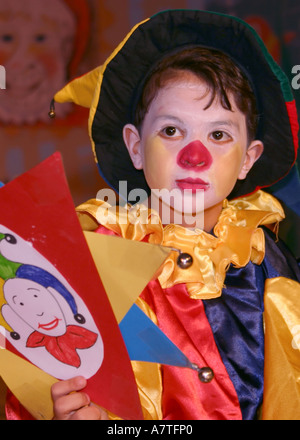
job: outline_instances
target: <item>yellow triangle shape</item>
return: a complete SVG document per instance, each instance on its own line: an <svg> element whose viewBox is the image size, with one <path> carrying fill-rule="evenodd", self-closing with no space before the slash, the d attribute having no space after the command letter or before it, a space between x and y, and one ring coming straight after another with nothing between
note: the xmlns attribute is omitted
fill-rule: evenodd
<svg viewBox="0 0 300 440"><path fill-rule="evenodd" d="M0 349L0 375L7 386L18 400L35 419L40 420L51 420L53 417L53 405L51 397L51 387L57 380L34 365L20 357L5 349Z"/></svg>
<svg viewBox="0 0 300 440"><path fill-rule="evenodd" d="M158 245L134 241L114 236L109 236L92 232L84 232L88 244L99 274L111 304L113 311L118 322L120 322L146 286L155 276L170 252L169 248Z"/></svg>

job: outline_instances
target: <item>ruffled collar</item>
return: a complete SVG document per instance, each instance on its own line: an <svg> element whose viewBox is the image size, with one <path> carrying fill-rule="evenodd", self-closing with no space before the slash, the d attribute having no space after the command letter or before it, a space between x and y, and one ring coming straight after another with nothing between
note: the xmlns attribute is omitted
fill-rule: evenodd
<svg viewBox="0 0 300 440"><path fill-rule="evenodd" d="M169 288L176 284L185 283L190 297L196 299L212 299L220 296L222 291L227 270L232 265L238 268L246 266L250 261L256 264L261 264L264 258L265 250L265 243L263 230L259 226L265 225L277 232L278 224L284 217L284 212L279 202L272 196L262 191L258 191L252 195L231 201L225 200L221 214L212 235L200 229L192 231L179 225L171 224L163 227L157 213L141 205L118 207L113 207L104 202L93 199L77 208L78 215L84 229L95 230L101 225L113 233L127 239L142 241L178 249L191 255L194 261L192 266L188 269L181 269L177 264L178 253L173 250L165 261L158 279L163 288Z"/></svg>

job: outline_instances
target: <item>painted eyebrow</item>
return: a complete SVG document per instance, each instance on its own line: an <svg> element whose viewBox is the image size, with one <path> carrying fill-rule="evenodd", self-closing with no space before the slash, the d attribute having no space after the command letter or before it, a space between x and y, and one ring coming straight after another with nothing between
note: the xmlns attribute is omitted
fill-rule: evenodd
<svg viewBox="0 0 300 440"><path fill-rule="evenodd" d="M215 121L212 121L207 124L212 127L215 126L223 126L235 128L239 128L239 124L235 122L226 120L219 120Z"/></svg>
<svg viewBox="0 0 300 440"><path fill-rule="evenodd" d="M165 115L160 115L155 118L155 121L166 120L164 119L169 120L171 120L178 123L183 123L183 121L179 118L175 116L171 115L167 115L169 114Z"/></svg>
<svg viewBox="0 0 300 440"><path fill-rule="evenodd" d="M40 290L33 287L29 287L26 289L28 293L29 291L34 290L32 291L37 292L41 293L41 291Z"/></svg>
<svg viewBox="0 0 300 440"><path fill-rule="evenodd" d="M209 122L208 123L207 125L212 126L218 125L231 127L238 128L239 128L239 124L233 121L223 120L218 120ZM160 115L155 118L155 121L163 120L165 119L175 121L173 122L183 123L183 121L179 118L175 116L166 114L167 115Z"/></svg>

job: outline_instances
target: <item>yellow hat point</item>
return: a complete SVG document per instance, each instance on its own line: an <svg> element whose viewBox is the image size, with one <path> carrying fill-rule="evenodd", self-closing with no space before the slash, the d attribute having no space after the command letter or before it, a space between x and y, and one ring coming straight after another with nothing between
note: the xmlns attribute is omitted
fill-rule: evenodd
<svg viewBox="0 0 300 440"><path fill-rule="evenodd" d="M97 84L102 68L102 66L99 66L86 74L75 79L70 82L54 95L54 102L61 103L71 102L83 107L90 108L91 106Z"/></svg>

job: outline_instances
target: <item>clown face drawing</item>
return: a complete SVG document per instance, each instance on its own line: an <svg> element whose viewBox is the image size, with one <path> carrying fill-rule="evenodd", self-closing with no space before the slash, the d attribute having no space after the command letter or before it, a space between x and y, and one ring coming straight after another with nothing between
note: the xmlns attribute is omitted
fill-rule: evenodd
<svg viewBox="0 0 300 440"><path fill-rule="evenodd" d="M15 348L33 363L58 379L65 379L80 374L88 378L95 374L101 366L104 354L102 338L89 311L79 296L63 278L61 274L28 243L12 232L0 225L0 277L4 282L0 294L1 306L0 323L5 329L7 338Z"/></svg>
<svg viewBox="0 0 300 440"><path fill-rule="evenodd" d="M66 321L60 306L51 293L50 289L47 289L41 285L28 279L16 278L7 280L4 286L4 296L7 303L10 307L17 315L31 326L42 334L54 337L58 337L66 332ZM15 335L17 340L19 337Z"/></svg>

